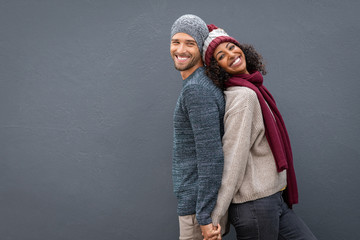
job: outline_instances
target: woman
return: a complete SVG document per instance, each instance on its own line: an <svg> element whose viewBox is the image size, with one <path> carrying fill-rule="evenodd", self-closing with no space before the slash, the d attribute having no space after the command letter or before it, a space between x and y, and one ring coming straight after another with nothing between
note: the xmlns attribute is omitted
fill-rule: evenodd
<svg viewBox="0 0 360 240"><path fill-rule="evenodd" d="M225 133L223 138L224 168L221 187L219 191L217 203L212 215L214 225L218 224L219 220L228 210L230 223L236 228L237 239L316 239L309 229L303 222L290 208L299 201L290 143L284 123L273 98L266 88L262 85L263 79L262 75L266 74L265 65L262 58L251 45L240 44L223 30L213 25L208 25L210 33L204 44L203 53L203 58L207 68L207 74L220 89L224 90L226 105L224 120Z"/></svg>

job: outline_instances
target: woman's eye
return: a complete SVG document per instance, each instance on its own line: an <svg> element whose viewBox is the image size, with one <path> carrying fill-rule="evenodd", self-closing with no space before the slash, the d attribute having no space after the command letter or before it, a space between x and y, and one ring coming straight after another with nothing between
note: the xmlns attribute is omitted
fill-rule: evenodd
<svg viewBox="0 0 360 240"><path fill-rule="evenodd" d="M230 46L229 50L233 50L235 46L233 45L231 46Z"/></svg>
<svg viewBox="0 0 360 240"><path fill-rule="evenodd" d="M219 61L223 59L224 57L224 55L220 55L220 57L218 59Z"/></svg>

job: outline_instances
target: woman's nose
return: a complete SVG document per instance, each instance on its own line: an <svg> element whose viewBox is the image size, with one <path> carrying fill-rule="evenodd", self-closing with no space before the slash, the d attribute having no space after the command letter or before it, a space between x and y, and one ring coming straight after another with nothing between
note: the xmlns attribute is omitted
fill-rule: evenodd
<svg viewBox="0 0 360 240"><path fill-rule="evenodd" d="M232 59L235 57L235 53L229 51L228 54L229 58Z"/></svg>

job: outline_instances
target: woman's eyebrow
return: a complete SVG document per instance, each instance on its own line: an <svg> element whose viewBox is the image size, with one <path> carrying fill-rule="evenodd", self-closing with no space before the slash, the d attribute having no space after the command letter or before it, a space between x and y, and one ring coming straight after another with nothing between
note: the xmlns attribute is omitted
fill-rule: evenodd
<svg viewBox="0 0 360 240"><path fill-rule="evenodd" d="M227 49L228 47L228 45L232 43L228 42L226 46Z"/></svg>
<svg viewBox="0 0 360 240"><path fill-rule="evenodd" d="M216 59L218 57L216 56L220 53L222 53L222 51L219 51L215 56Z"/></svg>

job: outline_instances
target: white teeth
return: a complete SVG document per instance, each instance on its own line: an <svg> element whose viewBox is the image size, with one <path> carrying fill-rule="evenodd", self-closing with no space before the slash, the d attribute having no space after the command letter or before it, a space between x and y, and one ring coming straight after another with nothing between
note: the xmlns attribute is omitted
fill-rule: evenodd
<svg viewBox="0 0 360 240"><path fill-rule="evenodd" d="M177 56L178 60L181 61L185 61L189 58L187 57L181 57Z"/></svg>
<svg viewBox="0 0 360 240"><path fill-rule="evenodd" d="M240 58L237 58L231 65L231 66L238 63L240 60Z"/></svg>

